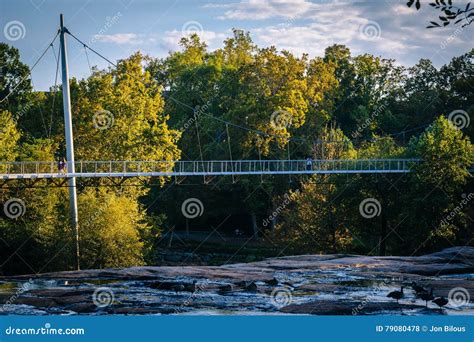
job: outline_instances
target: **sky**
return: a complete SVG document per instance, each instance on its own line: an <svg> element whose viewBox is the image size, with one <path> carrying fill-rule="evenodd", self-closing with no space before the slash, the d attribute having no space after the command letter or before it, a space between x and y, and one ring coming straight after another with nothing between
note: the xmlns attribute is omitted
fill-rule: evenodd
<svg viewBox="0 0 474 342"><path fill-rule="evenodd" d="M438 13L422 0L421 9L408 8L405 0L220 0L0 0L0 40L19 49L22 61L31 66L50 43L59 25L59 14L63 13L65 17L65 26L75 35L112 61L125 58L137 51L157 57L165 57L168 53L179 49L178 42L182 36L195 32L206 42L211 50L221 47L224 40L230 36L233 28L249 31L252 38L260 47L275 45L279 50L286 49L299 56L306 52L311 57L323 55L325 48L335 43L348 45L354 55L366 53L394 59L399 63L408 66L413 65L422 58L431 59L436 67L449 63L451 58L465 53L473 48L474 24L463 29L458 26L439 29L425 29L429 21L437 18ZM32 72L33 86L38 90L47 90L55 81L55 57L51 48ZM89 64L82 45L68 38L69 67L71 76L81 78L90 75ZM107 67L107 63L89 52L90 64L102 68ZM54 48L56 52L59 46L56 40ZM466 2L453 0L457 4Z"/></svg>

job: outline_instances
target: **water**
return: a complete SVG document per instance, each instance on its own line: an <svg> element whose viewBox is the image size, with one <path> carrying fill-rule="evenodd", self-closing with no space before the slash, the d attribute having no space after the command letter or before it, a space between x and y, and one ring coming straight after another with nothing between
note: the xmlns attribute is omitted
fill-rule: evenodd
<svg viewBox="0 0 474 342"><path fill-rule="evenodd" d="M233 284L234 291L226 293L219 291L217 287L231 283L227 281L198 279L199 289L194 293L155 289L150 287L151 281L126 281L118 279L92 279L81 282L67 280L33 280L25 291L25 282L0 282L0 297L4 303L10 299L11 304L1 306L3 314L37 315L54 314L68 315L77 313L70 303L49 307L44 307L24 304L24 299L34 299L38 290L51 290L60 291L63 296L76 295L79 303L92 306L90 314L128 313L133 314L183 314L204 315L249 314L267 315L284 314L279 310L286 305L298 305L315 301L345 305L350 309L360 303L380 305L380 310L365 312L363 307L357 314L393 314L416 315L443 314L451 315L474 314L474 304L470 302L458 307L449 304L440 311L434 303L429 303L429 307L425 308L425 302L416 298L409 285L412 281L406 280L405 298L400 301L400 305L388 310L383 305L395 302L386 296L389 292L400 289L401 283L380 273L380 277L355 275L350 267L346 269L325 269L291 272L278 271L274 275L280 283L277 287L268 286L263 282L257 282L258 292L247 291ZM93 307L93 292L99 288L108 289L113 295L113 302L103 308ZM473 281L474 274L463 274L461 278L457 275L437 277L436 279ZM156 280L191 283L195 279L189 277L159 278Z"/></svg>

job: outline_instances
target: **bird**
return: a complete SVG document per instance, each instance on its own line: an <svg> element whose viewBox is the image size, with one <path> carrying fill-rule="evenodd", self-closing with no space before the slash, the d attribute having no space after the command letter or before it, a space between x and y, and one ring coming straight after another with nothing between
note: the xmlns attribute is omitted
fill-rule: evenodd
<svg viewBox="0 0 474 342"><path fill-rule="evenodd" d="M224 284L224 285L219 286L219 292L223 294L225 294L231 292L232 292L233 288L232 285L228 284Z"/></svg>
<svg viewBox="0 0 474 342"><path fill-rule="evenodd" d="M417 284L415 283L417 282L412 282L411 287L412 285L413 290L417 293L429 292L428 291L428 290Z"/></svg>
<svg viewBox="0 0 474 342"><path fill-rule="evenodd" d="M446 298L442 297L438 297L431 301L436 304L437 304L441 309L443 305L444 306L449 302Z"/></svg>
<svg viewBox="0 0 474 342"><path fill-rule="evenodd" d="M417 293L417 297L425 301L425 304L427 308L427 302L434 299L433 292L433 288L431 288L430 292L419 292Z"/></svg>
<svg viewBox="0 0 474 342"><path fill-rule="evenodd" d="M183 292L195 292L196 290L196 285L197 281L195 279L192 284L186 283L177 284L173 286L172 285L172 289L176 292L174 293Z"/></svg>
<svg viewBox="0 0 474 342"><path fill-rule="evenodd" d="M248 291L255 292L259 289L254 281L240 281L242 282L238 282L237 285L242 287L246 290Z"/></svg>
<svg viewBox="0 0 474 342"><path fill-rule="evenodd" d="M404 286L401 286L401 290L399 291L393 291L388 294L387 297L396 299L397 303L398 303L400 299L404 297L404 291L403 293Z"/></svg>
<svg viewBox="0 0 474 342"><path fill-rule="evenodd" d="M274 276L272 279L268 280L265 281L266 284L272 286L276 286L280 283L278 281Z"/></svg>
<svg viewBox="0 0 474 342"><path fill-rule="evenodd" d="M185 291L189 292L193 292L193 293L197 291L198 290L202 290L202 286L201 288L197 286L197 281L195 280L193 280L192 284L186 283L185 285L184 283L185 289Z"/></svg>
<svg viewBox="0 0 474 342"><path fill-rule="evenodd" d="M255 282L250 282L250 284L246 285L245 288L247 291L256 292L258 289L258 287Z"/></svg>

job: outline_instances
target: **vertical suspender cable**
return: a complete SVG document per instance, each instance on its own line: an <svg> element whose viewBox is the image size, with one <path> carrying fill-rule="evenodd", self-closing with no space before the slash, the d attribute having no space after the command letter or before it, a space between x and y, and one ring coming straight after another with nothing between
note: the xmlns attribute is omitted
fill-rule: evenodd
<svg viewBox="0 0 474 342"><path fill-rule="evenodd" d="M57 84L59 71L60 53L60 48L56 56L54 45L52 45L52 50L56 60L55 82L54 87L53 100L50 118L49 127L49 132L48 137L51 137L52 131L52 124L55 107L56 98L57 90Z"/></svg>
<svg viewBox="0 0 474 342"><path fill-rule="evenodd" d="M87 47L84 43L83 45L84 49L88 65L90 72L92 75L92 70L89 58L87 51Z"/></svg>
<svg viewBox="0 0 474 342"><path fill-rule="evenodd" d="M292 167L292 165L290 153L290 144L291 140L289 140L287 145L288 157L288 161L290 170L291 172ZM291 173L289 173L289 180L291 184L292 180Z"/></svg>
<svg viewBox="0 0 474 342"><path fill-rule="evenodd" d="M261 137L257 136L257 140L259 141L258 147L259 157L261 172L260 177L261 175L260 179L261 177L261 183L263 183L263 174L264 168L262 164L261 152L260 143L260 138Z"/></svg>
<svg viewBox="0 0 474 342"><path fill-rule="evenodd" d="M234 172L233 161L231 147L230 137L228 125L226 122L226 127L227 139L228 143L229 153L231 164L232 179L232 183L235 183L234 178Z"/></svg>
<svg viewBox="0 0 474 342"><path fill-rule="evenodd" d="M203 168L203 173L204 171L204 165L202 149L200 138L198 121L198 117L196 114L196 110L194 110L194 119L196 128L198 144L199 148L199 150L201 161ZM205 180L205 176L203 176L204 178L204 182Z"/></svg>

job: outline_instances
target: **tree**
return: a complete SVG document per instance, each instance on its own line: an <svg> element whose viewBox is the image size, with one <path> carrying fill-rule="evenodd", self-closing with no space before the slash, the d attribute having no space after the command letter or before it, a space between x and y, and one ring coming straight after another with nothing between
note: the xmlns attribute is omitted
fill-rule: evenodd
<svg viewBox="0 0 474 342"><path fill-rule="evenodd" d="M346 251L350 249L353 238L349 230L346 218L347 210L346 204L342 202L340 196L345 187L343 177L328 175L313 175L302 182L301 189L290 193L291 204L284 212L282 223L278 225L277 235L284 244L289 244L295 251L316 253ZM324 145L318 144L313 148L313 159L348 159L355 156L355 152L348 138L344 136L341 130L335 127L326 126L323 130L321 135L322 141L334 141Z"/></svg>
<svg viewBox="0 0 474 342"><path fill-rule="evenodd" d="M452 221L447 226L444 222L446 216L457 207L462 200L461 194L465 191L463 187L471 177L468 170L474 161L474 155L473 146L467 137L446 118L441 116L418 138L411 138L408 154L420 158L424 161L415 168L415 172L412 177L402 203L410 203L404 209L404 214L409 218L404 222L406 227L418 227L411 231L413 239L405 247L414 250L431 250L445 244L445 238L452 243L459 243L456 238L460 229L467 226L462 223L458 226ZM461 222L464 215L462 212L455 221Z"/></svg>
<svg viewBox="0 0 474 342"><path fill-rule="evenodd" d="M19 140L21 135L17 128L15 123L10 112L4 110L0 110L0 161L14 161L17 155L18 149L17 144Z"/></svg>
<svg viewBox="0 0 474 342"><path fill-rule="evenodd" d="M430 25L426 26L429 28L443 27L447 26L451 23L457 24L461 23L461 27L464 27L470 25L474 19L474 8L471 8L471 3L467 2L465 7L459 7L453 4L453 0L436 0L428 4L432 7L436 9L442 13L439 17L440 21L430 21ZM416 8L418 11L421 7L420 0L409 0L406 6L411 7L414 3Z"/></svg>
<svg viewBox="0 0 474 342"><path fill-rule="evenodd" d="M75 150L77 159L90 160L172 161L180 159L180 151L176 145L181 134L177 131L169 128L167 123L169 116L163 112L164 101L161 96L162 89L142 67L143 57L138 53L126 59L119 62L117 70L99 71L87 79L79 82L73 80L71 87L72 96L75 103L73 107L73 113L75 128ZM168 166L162 165L163 171ZM65 146L62 139L61 146Z"/></svg>
<svg viewBox="0 0 474 342"><path fill-rule="evenodd" d="M0 109L7 109L13 112L20 104L24 104L28 101L28 97L32 90L32 88L29 77L28 78L30 72L28 66L20 61L20 57L19 50L4 43L0 43L0 102ZM5 101L3 100L16 88L15 92Z"/></svg>
<svg viewBox="0 0 474 342"><path fill-rule="evenodd" d="M144 248L144 243L141 239L142 234L146 236L151 228L147 223L146 215L137 202L125 196L119 196L107 191L88 190L80 194L78 198L81 258L81 267L86 268L102 268L135 266L143 264Z"/></svg>
<svg viewBox="0 0 474 342"><path fill-rule="evenodd" d="M36 273L63 269L70 269L70 256L69 252L72 248L72 232L67 223L67 212L64 204L68 202L66 188L44 187L40 186L31 188L25 187L12 187L0 192L0 202L6 204L9 200L16 205L18 212L14 212L17 216L5 216L0 219L0 240L2 244L0 251L0 258L3 264L3 272L7 274L30 273ZM34 140L22 145L17 145L18 157L22 160L53 160L54 143L47 140Z"/></svg>

